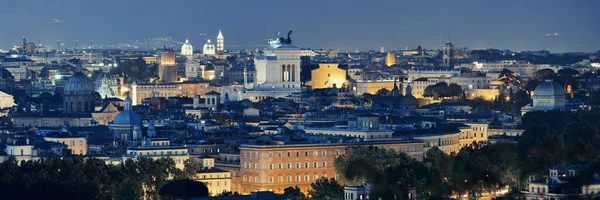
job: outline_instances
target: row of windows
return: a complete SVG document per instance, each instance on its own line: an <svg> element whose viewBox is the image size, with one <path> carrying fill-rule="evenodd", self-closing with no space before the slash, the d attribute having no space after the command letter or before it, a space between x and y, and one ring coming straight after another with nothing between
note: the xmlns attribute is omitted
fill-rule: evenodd
<svg viewBox="0 0 600 200"><path fill-rule="evenodd" d="M212 173L211 175L210 173L207 177L207 175L203 175L202 178L203 179L208 179L206 178L212 179L213 177ZM224 174L222 177L224 178L228 178L229 176L228 174ZM221 178L221 175L219 174L218 174L214 177L219 178Z"/></svg>
<svg viewBox="0 0 600 200"><path fill-rule="evenodd" d="M292 163L288 162L285 169L292 169L311 168L311 166L309 162L305 162L303 166L302 163L296 161L295 168ZM243 167L245 169L259 169L259 164L257 163L251 164L253 163L248 163L244 162ZM327 167L327 163L328 162L324 161L320 163L318 162L313 162L312 164L312 168L317 168L322 167L320 168L325 168ZM279 162L276 169L273 163L269 164L269 170L278 169L284 169L284 164L280 163Z"/></svg>
<svg viewBox="0 0 600 200"><path fill-rule="evenodd" d="M248 152L244 152L244 157L253 157L253 156L257 158L260 157L261 154L257 152L258 153L249 152L249 155ZM319 156L319 155L323 156L327 156L327 152L328 151L324 150L319 153L319 151L313 151L312 155L315 156ZM302 155L304 156L309 156L309 152L307 151L306 151L302 154L300 153L302 152L295 152L295 156L298 157ZM292 152L287 152L287 157L291 157L293 155ZM277 155L278 157L282 157L282 152L278 152ZM337 150L336 150L335 155L339 155L341 151ZM273 153L268 153L269 158L270 157L273 157Z"/></svg>
<svg viewBox="0 0 600 200"><path fill-rule="evenodd" d="M139 152L139 155L137 151L132 151L131 153L130 151L130 156L136 156L151 155L150 152L146 152L146 154L143 153L145 152ZM179 152L177 151L168 151L166 155L179 155ZM158 155L156 151L152 152L152 155L156 156ZM165 155L164 151L161 151L160 154L161 156ZM185 151L181 151L181 155L185 155L186 154Z"/></svg>
<svg viewBox="0 0 600 200"><path fill-rule="evenodd" d="M317 175L319 174L314 174L311 178L311 176L307 174L303 176L299 175L293 176L289 176L291 175L286 176L284 181L284 176L278 176L276 180L273 176L269 176L267 181L269 182L267 183L275 183L275 181L277 181L277 183L281 183L288 182L288 183L295 182L313 182L323 177L327 178L327 174L322 174L322 176ZM259 183L260 180L258 176L248 176L244 175L243 178L243 182L250 182Z"/></svg>
<svg viewBox="0 0 600 200"><path fill-rule="evenodd" d="M486 129L483 127L479 127L480 130L483 131ZM473 127L473 130L477 131L478 127Z"/></svg>

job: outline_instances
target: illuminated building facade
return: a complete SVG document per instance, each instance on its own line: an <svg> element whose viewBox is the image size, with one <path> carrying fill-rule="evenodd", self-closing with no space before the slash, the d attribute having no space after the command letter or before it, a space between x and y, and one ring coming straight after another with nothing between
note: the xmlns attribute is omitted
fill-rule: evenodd
<svg viewBox="0 0 600 200"><path fill-rule="evenodd" d="M241 182L237 187L239 192L245 194L255 191L263 191L270 190L281 194L285 188L298 186L304 193L312 187L309 185L322 177L333 178L339 178L334 165L334 159L345 153L346 148L353 145L370 145L405 152L408 156L421 161L423 157L423 143L411 140L407 141L398 140L396 141L383 141L340 143L298 144L284 144L281 142L268 145L263 145L243 144L240 148L240 172Z"/></svg>
<svg viewBox="0 0 600 200"><path fill-rule="evenodd" d="M311 80L306 84L311 86L313 89L330 88L334 87L341 88L346 82L346 70L339 69L337 63L320 63L318 68L311 71Z"/></svg>
<svg viewBox="0 0 600 200"><path fill-rule="evenodd" d="M186 82L170 83L161 83L157 84L147 83L138 83L134 82L131 86L131 96L133 103L133 105L137 105L141 104L143 99L153 97L178 97L183 96L191 98L197 93L203 97L205 93L212 91L220 92L222 87L216 87L212 86L206 81L184 81Z"/></svg>
<svg viewBox="0 0 600 200"><path fill-rule="evenodd" d="M388 67L396 64L396 56L394 52L390 51L391 52L387 52L386 60L386 64Z"/></svg>
<svg viewBox="0 0 600 200"><path fill-rule="evenodd" d="M218 53L223 53L224 51L224 38L221 31L220 29L217 37L217 41L216 50Z"/></svg>
<svg viewBox="0 0 600 200"><path fill-rule="evenodd" d="M177 78L178 68L175 62L175 58L176 56L174 51L170 49L164 49L162 53L161 54L161 62L159 66L159 76L161 81L169 83L170 82L176 82Z"/></svg>

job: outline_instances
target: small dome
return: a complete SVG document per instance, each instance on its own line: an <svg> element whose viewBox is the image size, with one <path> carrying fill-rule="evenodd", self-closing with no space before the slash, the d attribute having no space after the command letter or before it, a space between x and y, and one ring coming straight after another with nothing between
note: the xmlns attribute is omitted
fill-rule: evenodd
<svg viewBox="0 0 600 200"><path fill-rule="evenodd" d="M206 44L205 43L204 48L214 48L214 46L209 39Z"/></svg>
<svg viewBox="0 0 600 200"><path fill-rule="evenodd" d="M193 47L187 38L185 42L182 46L181 49L181 54L184 55L192 55L193 53Z"/></svg>
<svg viewBox="0 0 600 200"><path fill-rule="evenodd" d="M537 86L534 91L534 96L564 96L565 92L562 86L559 84L551 80L547 80Z"/></svg>
<svg viewBox="0 0 600 200"><path fill-rule="evenodd" d="M141 117L134 111L128 110L124 110L114 117L113 124L120 125L137 125L141 124Z"/></svg>
<svg viewBox="0 0 600 200"><path fill-rule="evenodd" d="M95 88L94 84L92 83L86 75L80 72L77 72L67 80L64 89L65 94L89 94L94 92Z"/></svg>
<svg viewBox="0 0 600 200"><path fill-rule="evenodd" d="M14 80L14 78L10 72L6 69L4 68L0 68L0 80Z"/></svg>
<svg viewBox="0 0 600 200"><path fill-rule="evenodd" d="M119 81L115 75L111 73L101 73L96 79L95 87L98 89L104 84L105 84L109 87L117 86L119 85Z"/></svg>

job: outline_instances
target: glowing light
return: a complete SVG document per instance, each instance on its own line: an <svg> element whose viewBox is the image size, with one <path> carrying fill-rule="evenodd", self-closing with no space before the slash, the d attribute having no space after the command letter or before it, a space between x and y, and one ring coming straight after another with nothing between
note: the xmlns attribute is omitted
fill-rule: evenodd
<svg viewBox="0 0 600 200"><path fill-rule="evenodd" d="M55 81L56 80L61 79L61 75L58 75L58 74L54 76Z"/></svg>

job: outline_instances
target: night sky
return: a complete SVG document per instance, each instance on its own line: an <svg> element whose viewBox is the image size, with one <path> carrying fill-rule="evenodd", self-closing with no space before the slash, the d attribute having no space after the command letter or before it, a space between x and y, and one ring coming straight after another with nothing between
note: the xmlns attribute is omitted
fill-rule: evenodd
<svg viewBox="0 0 600 200"><path fill-rule="evenodd" d="M188 37L197 50L208 39L214 39L221 28L225 37L226 47L263 44L279 30L285 35L292 28L294 43L302 47L337 49L341 51L352 51L356 48L377 50L383 45L386 50L412 48L420 45L426 48L439 48L441 33L458 47L511 49L515 51L544 49L552 52L581 51L589 52L600 50L600 0L461 0L457 1L439 0L413 0L409 1L393 0L295 0L223 0L219 1L207 0L86 0L76 1L40 0L1 0L0 8L0 47L5 49L20 44L22 35L34 42L40 42L55 47L57 39L63 41L66 47L72 47L76 39L82 44L94 40L94 44L114 44L131 42L138 38L169 37L181 42Z"/></svg>

